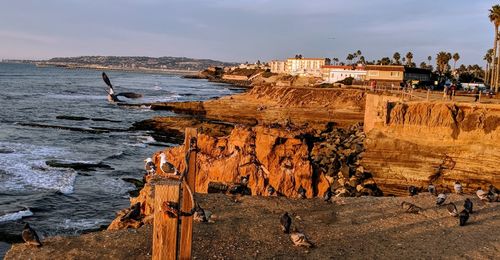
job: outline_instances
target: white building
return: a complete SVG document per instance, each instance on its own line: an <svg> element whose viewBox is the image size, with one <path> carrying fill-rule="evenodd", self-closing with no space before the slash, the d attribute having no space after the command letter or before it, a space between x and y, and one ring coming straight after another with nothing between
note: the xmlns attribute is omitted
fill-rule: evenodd
<svg viewBox="0 0 500 260"><path fill-rule="evenodd" d="M273 73L279 73L277 74L283 73L287 73L287 65L286 61L277 60L273 60L269 62L270 67L270 71Z"/></svg>
<svg viewBox="0 0 500 260"><path fill-rule="evenodd" d="M346 78L351 77L357 80L361 81L365 79L367 72L363 66L339 66L325 65L321 67L321 72L324 82L330 83L334 83L345 79Z"/></svg>
<svg viewBox="0 0 500 260"><path fill-rule="evenodd" d="M310 76L321 77L321 67L325 65L329 65L327 63L327 59L323 58L288 58L286 63L287 67L287 72L291 75Z"/></svg>

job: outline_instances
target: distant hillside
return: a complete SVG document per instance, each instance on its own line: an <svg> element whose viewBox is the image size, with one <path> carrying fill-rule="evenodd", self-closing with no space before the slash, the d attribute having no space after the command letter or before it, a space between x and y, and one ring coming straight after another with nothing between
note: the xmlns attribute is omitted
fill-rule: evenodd
<svg viewBox="0 0 500 260"><path fill-rule="evenodd" d="M118 56L82 56L78 57L59 57L50 59L42 62L48 65L52 63L53 64L81 65L86 66L97 66L121 68L132 68L130 69L139 68L155 69L170 70L187 70L196 71L203 70L210 66L232 66L236 63L231 63L208 59L195 59L183 57L140 57Z"/></svg>

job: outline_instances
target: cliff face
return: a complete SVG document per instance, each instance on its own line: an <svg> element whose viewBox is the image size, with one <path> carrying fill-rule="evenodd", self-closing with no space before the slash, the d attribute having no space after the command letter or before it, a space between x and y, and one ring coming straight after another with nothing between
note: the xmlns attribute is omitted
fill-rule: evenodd
<svg viewBox="0 0 500 260"><path fill-rule="evenodd" d="M500 156L500 107L496 105L477 105L445 103L416 102L404 103L398 102L391 98L372 95L367 96L367 112L365 117L367 136L365 144L366 149L362 163L368 170L372 172L375 179L384 192L399 194L404 193L409 185L426 187L430 181L443 188L450 187L457 180L461 182L466 192L473 192L477 187L492 184L498 186L500 182L500 172L497 166Z"/></svg>

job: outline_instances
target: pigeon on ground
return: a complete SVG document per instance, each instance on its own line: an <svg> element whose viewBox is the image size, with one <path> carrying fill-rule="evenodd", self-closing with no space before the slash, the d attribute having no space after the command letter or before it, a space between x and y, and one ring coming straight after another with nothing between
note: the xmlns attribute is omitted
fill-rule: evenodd
<svg viewBox="0 0 500 260"><path fill-rule="evenodd" d="M160 168L163 173L168 174L175 174L177 173L175 168L172 164L167 161L167 157L165 153L162 152L160 155Z"/></svg>
<svg viewBox="0 0 500 260"><path fill-rule="evenodd" d="M123 216L120 219L122 222L130 219L135 220L140 220L141 210L141 204L142 203L138 202L136 203L130 207L129 211Z"/></svg>
<svg viewBox="0 0 500 260"><path fill-rule="evenodd" d="M241 179L240 183L245 186L249 185L248 184L249 179L249 175L245 176L242 176Z"/></svg>
<svg viewBox="0 0 500 260"><path fill-rule="evenodd" d="M196 202L195 211L193 217L194 220L200 222L207 222L207 218L205 212L205 210L197 203Z"/></svg>
<svg viewBox="0 0 500 260"><path fill-rule="evenodd" d="M324 192L323 196L323 200L327 202L329 202L333 194L330 188L329 188Z"/></svg>
<svg viewBox="0 0 500 260"><path fill-rule="evenodd" d="M145 162L145 170L146 170L148 174L153 175L157 174L156 173L156 167L151 158L148 158L144 160Z"/></svg>
<svg viewBox="0 0 500 260"><path fill-rule="evenodd" d="M301 246L310 248L314 246L313 245L312 243L308 241L307 237L302 233L298 231L296 229L290 234L290 238L295 246Z"/></svg>
<svg viewBox="0 0 500 260"><path fill-rule="evenodd" d="M436 205L440 206L441 205L444 203L447 197L446 194L442 193L440 193L437 197L436 201Z"/></svg>
<svg viewBox="0 0 500 260"><path fill-rule="evenodd" d="M298 190L299 196L299 198L303 199L306 198L306 191L302 186L301 184Z"/></svg>
<svg viewBox="0 0 500 260"><path fill-rule="evenodd" d="M447 205L447 209L450 215L454 217L458 216L458 211L454 203L448 203Z"/></svg>
<svg viewBox="0 0 500 260"><path fill-rule="evenodd" d="M457 194L462 194L462 184L461 186L460 182L456 181L454 185L454 189Z"/></svg>
<svg viewBox="0 0 500 260"><path fill-rule="evenodd" d="M267 189L268 196L272 196L275 192L275 190L273 186L269 185Z"/></svg>
<svg viewBox="0 0 500 260"><path fill-rule="evenodd" d="M459 224L460 226L464 226L468 220L469 218L469 213L465 209L459 213Z"/></svg>
<svg viewBox="0 0 500 260"><path fill-rule="evenodd" d="M401 204L401 206L405 211L407 213L418 214L423 209L411 203L403 201Z"/></svg>
<svg viewBox="0 0 500 260"><path fill-rule="evenodd" d="M487 193L480 188L478 188L476 192L476 194L479 199L483 201L490 201L490 198L488 197L488 193Z"/></svg>
<svg viewBox="0 0 500 260"><path fill-rule="evenodd" d="M436 193L436 189L434 185L431 183L429 183L428 187L428 191L429 193L434 195Z"/></svg>
<svg viewBox="0 0 500 260"><path fill-rule="evenodd" d="M471 214L473 213L473 205L472 201L468 198L466 198L464 202L464 209L467 210L468 213Z"/></svg>
<svg viewBox="0 0 500 260"><path fill-rule="evenodd" d="M408 188L409 194L410 196L414 196L418 194L418 191L416 187L415 186L411 186Z"/></svg>
<svg viewBox="0 0 500 260"><path fill-rule="evenodd" d="M488 197L490 201L490 202L497 201L499 201L498 200L500 196L499 191L495 186L491 185L489 187L488 193Z"/></svg>
<svg viewBox="0 0 500 260"><path fill-rule="evenodd" d="M283 232L285 233L289 233L290 232L290 228L292 220L290 216L289 217L288 212L286 212L281 216L280 221L281 227Z"/></svg>
<svg viewBox="0 0 500 260"><path fill-rule="evenodd" d="M42 244L35 230L30 227L29 223L25 223L22 233L22 237L26 244L27 243L29 245L33 245L38 247L42 246Z"/></svg>

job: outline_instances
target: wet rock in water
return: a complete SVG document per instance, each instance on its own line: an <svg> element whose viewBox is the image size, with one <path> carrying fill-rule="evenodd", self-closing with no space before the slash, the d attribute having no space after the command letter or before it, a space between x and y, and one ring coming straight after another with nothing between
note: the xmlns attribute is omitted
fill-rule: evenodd
<svg viewBox="0 0 500 260"><path fill-rule="evenodd" d="M54 160L49 160L45 162L48 166L56 168L70 168L75 170L86 171L94 171L99 168L100 169L113 170L113 168L112 167L101 162L99 163L93 163L73 162L69 162Z"/></svg>
<svg viewBox="0 0 500 260"><path fill-rule="evenodd" d="M144 181L142 180L137 179L133 178L122 178L123 181L133 184L137 189L141 189L144 185Z"/></svg>
<svg viewBox="0 0 500 260"><path fill-rule="evenodd" d="M79 116L63 115L58 115L60 116L56 116L56 119L66 120L81 121L89 120L91 118Z"/></svg>

